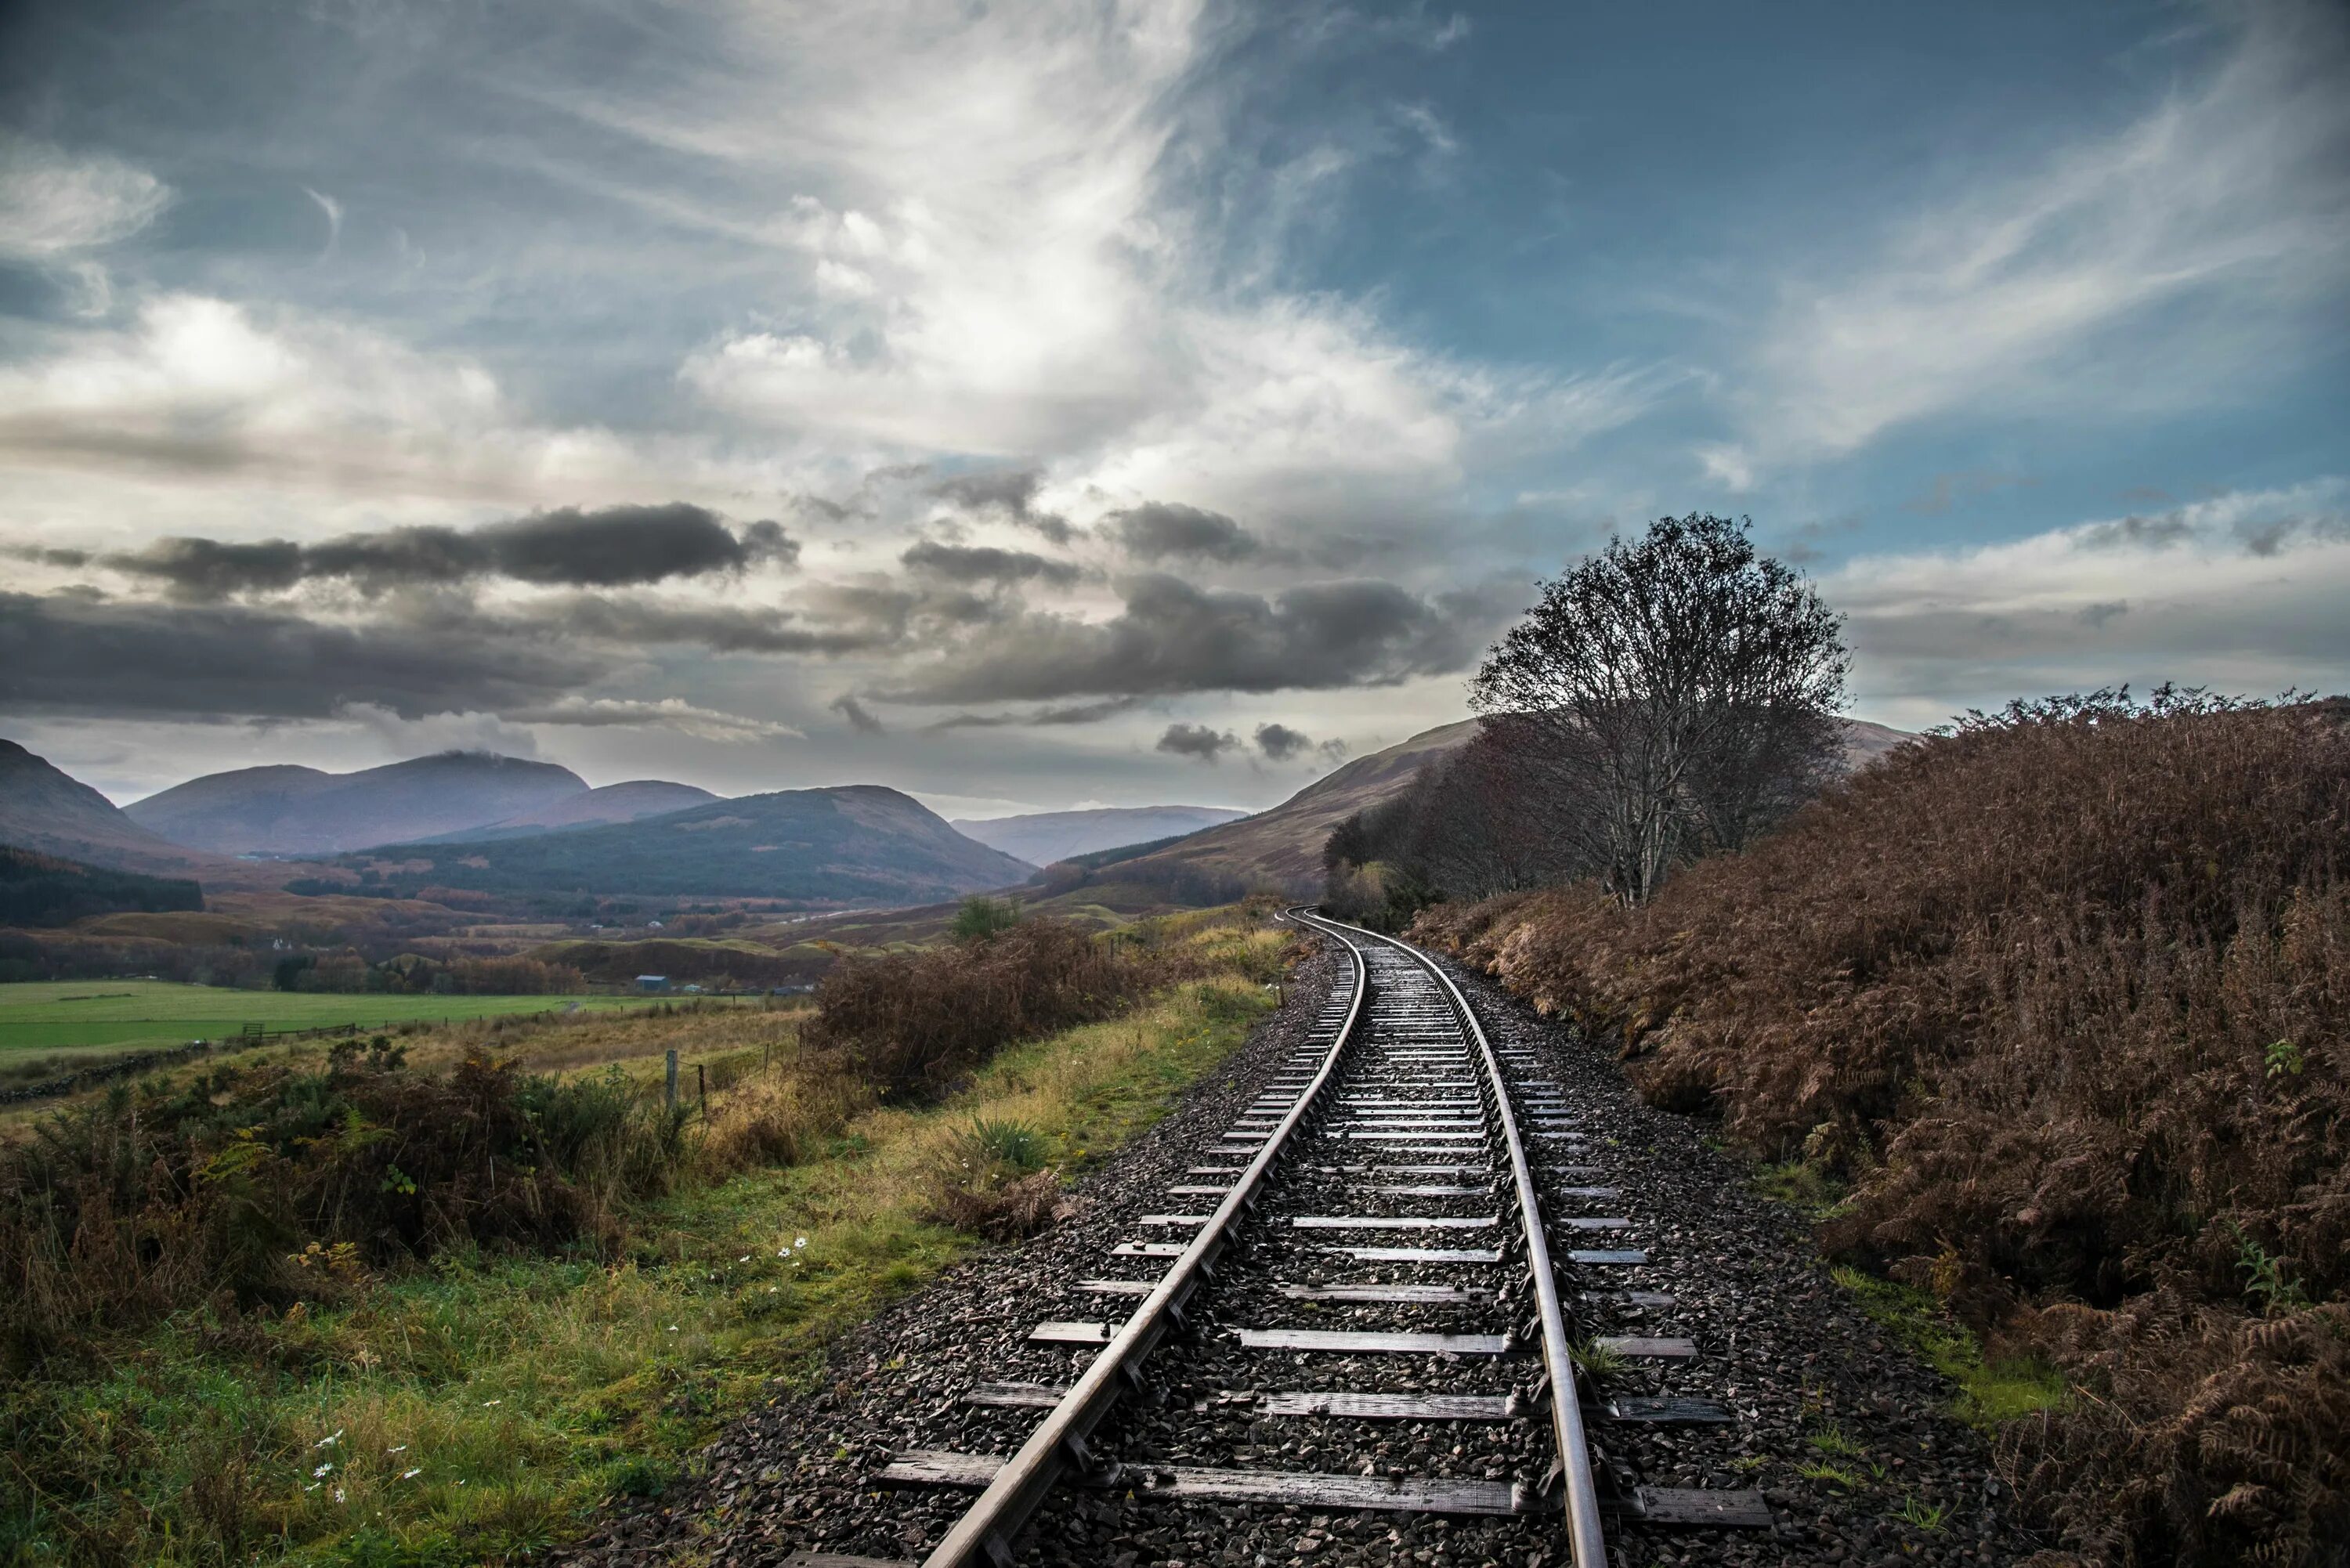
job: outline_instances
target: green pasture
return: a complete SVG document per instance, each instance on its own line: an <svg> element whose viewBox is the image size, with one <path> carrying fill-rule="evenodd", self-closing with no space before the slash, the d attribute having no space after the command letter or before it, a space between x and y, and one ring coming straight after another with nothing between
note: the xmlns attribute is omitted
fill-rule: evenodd
<svg viewBox="0 0 2350 1568"><path fill-rule="evenodd" d="M249 991L151 981L0 983L0 1058L15 1070L45 1054L82 1058L182 1044L192 1039L233 1036L253 1023L273 1032L357 1025L363 1028L562 1009L576 1002L582 1009L642 1006L650 1000L631 996L339 994Z"/></svg>

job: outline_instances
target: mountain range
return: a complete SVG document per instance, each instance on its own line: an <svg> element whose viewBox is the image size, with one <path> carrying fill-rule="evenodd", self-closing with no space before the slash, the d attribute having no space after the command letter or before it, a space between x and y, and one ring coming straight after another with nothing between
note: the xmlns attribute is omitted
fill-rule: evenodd
<svg viewBox="0 0 2350 1568"><path fill-rule="evenodd" d="M203 775L124 807L131 821L172 843L213 853L293 858L328 856L380 844L458 836L500 836L588 823L617 822L708 803L717 797L697 787L658 781L637 781L594 789L572 771L556 764L478 753L450 752L342 774L286 763Z"/></svg>
<svg viewBox="0 0 2350 1568"><path fill-rule="evenodd" d="M747 898L829 904L917 903L1024 882L1035 867L962 835L910 796L880 785L851 785L740 796L653 817L515 836L387 846L341 857L339 864L361 874L370 887L406 897L438 888L534 898L595 893L658 897Z"/></svg>
<svg viewBox="0 0 2350 1568"><path fill-rule="evenodd" d="M1024 815L990 819L954 819L951 824L960 833L1037 867L1081 855L1186 835L1250 815L1234 808L1171 805L1123 808L1102 808Z"/></svg>

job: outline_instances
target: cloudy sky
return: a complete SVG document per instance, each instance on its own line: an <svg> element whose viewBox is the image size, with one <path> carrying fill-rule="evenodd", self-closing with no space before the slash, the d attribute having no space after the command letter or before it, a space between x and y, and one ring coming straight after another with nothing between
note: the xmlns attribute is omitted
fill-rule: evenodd
<svg viewBox="0 0 2350 1568"><path fill-rule="evenodd" d="M2336 4L1334 5L396 0L33 1L0 20L0 730L124 800L204 770L280 759L347 768L458 743L560 760L598 782L665 775L727 792L878 780L962 814L1180 800L1259 806L1359 753L1463 714L1463 678L1543 576L1661 513L1741 514L1849 616L1859 715L1910 728L2012 695L2168 679L2248 692L2350 687L2350 15Z"/></svg>

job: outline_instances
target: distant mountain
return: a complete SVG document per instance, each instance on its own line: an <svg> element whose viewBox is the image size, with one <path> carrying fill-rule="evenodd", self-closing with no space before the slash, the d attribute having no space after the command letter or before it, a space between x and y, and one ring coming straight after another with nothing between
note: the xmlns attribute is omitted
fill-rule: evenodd
<svg viewBox="0 0 2350 1568"><path fill-rule="evenodd" d="M1471 719L1419 733L1394 746L1352 760L1266 812L1198 832L1172 845L1098 873L1106 880L1130 877L1145 882L1167 881L1181 872L1235 881L1244 886L1276 887L1303 895L1319 888L1323 874L1322 847L1333 827L1346 816L1406 789L1420 766L1463 745L1478 732L1479 722Z"/></svg>
<svg viewBox="0 0 2350 1568"><path fill-rule="evenodd" d="M1330 832L1343 818L1405 790L1422 766L1443 758L1476 736L1480 722L1471 719L1421 732L1399 744L1351 761L1268 811L1192 835L1143 856L1101 867L1096 874L1098 880L1131 878L1150 885L1210 885L1227 897L1232 886L1277 888L1295 896L1313 896L1323 879L1322 849ZM1846 767L1856 770L1912 736L1869 722L1846 720Z"/></svg>
<svg viewBox="0 0 2350 1568"><path fill-rule="evenodd" d="M966 836L1040 867L1076 856L1186 835L1250 815L1233 808L1170 805L1131 808L1108 808L1023 815L993 819L954 819L951 825Z"/></svg>
<svg viewBox="0 0 2350 1568"><path fill-rule="evenodd" d="M131 819L98 791L79 782L14 742L0 739L0 843L108 868L168 876L189 876L209 869L214 858L165 840Z"/></svg>
<svg viewBox="0 0 2350 1568"><path fill-rule="evenodd" d="M630 822L709 804L722 798L712 792L694 786L658 780L638 780L598 787L501 822L463 828L425 840L436 842L472 838L505 838L588 826Z"/></svg>
<svg viewBox="0 0 2350 1568"><path fill-rule="evenodd" d="M371 886L407 895L430 886L526 898L588 894L778 899L816 905L906 904L935 900L1023 882L1035 867L962 836L912 798L883 786L855 785L742 796L640 820L512 837L387 846L341 860L362 872Z"/></svg>
<svg viewBox="0 0 2350 1568"><path fill-rule="evenodd" d="M224 855L322 856L396 841L410 841L536 817L592 793L584 780L559 765L476 753L452 752L344 774L282 763L201 776L124 808L135 823L176 844Z"/></svg>

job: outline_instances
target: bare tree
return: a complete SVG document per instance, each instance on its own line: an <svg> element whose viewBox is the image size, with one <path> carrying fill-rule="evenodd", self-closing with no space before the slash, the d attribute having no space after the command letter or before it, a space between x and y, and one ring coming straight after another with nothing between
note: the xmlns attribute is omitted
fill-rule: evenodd
<svg viewBox="0 0 2350 1568"><path fill-rule="evenodd" d="M1745 523L1698 514L1660 520L1636 544L1618 539L1543 588L1541 601L1491 652L1471 684L1471 705L1491 720L1505 716L1522 737L1526 766L1544 774L1565 815L1551 824L1555 834L1595 865L1625 903L1645 903L1682 856L1742 844L1806 794L1833 753L1849 662L1838 619L1801 576L1754 550Z"/></svg>

